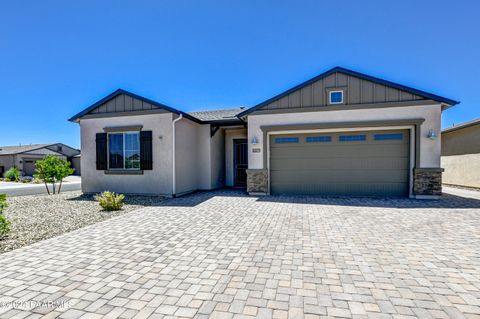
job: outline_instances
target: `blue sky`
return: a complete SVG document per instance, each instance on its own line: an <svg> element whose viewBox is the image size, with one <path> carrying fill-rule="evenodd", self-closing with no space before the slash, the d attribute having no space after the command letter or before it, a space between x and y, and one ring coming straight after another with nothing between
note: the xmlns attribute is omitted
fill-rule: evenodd
<svg viewBox="0 0 480 319"><path fill-rule="evenodd" d="M0 7L0 145L59 142L79 147L79 126L66 120L92 103L118 88L123 88L182 110L187 111L243 106L250 107L324 71L338 65L461 101L460 105L443 113L443 127L480 117L480 35L480 4L476 1L265 1L55 1L4 1Z"/></svg>

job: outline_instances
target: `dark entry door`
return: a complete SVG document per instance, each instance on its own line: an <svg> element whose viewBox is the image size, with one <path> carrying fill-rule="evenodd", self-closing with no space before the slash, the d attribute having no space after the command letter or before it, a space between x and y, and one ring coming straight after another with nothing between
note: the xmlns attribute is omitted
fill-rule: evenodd
<svg viewBox="0 0 480 319"><path fill-rule="evenodd" d="M246 187L246 181L247 179L246 170L248 167L247 139L236 139L232 142L234 142L234 187Z"/></svg>

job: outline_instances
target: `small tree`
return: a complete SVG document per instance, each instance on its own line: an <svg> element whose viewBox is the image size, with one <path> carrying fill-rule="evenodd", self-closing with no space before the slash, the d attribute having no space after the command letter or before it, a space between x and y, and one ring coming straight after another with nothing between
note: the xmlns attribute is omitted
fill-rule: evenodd
<svg viewBox="0 0 480 319"><path fill-rule="evenodd" d="M36 162L36 173L38 173L33 176L43 181L47 190L47 192L50 196L50 191L47 184L52 184L52 190L53 194L60 193L62 184L64 178L74 173L74 169L70 167L70 162L53 155L47 155L45 158ZM56 192L56 184L59 183L58 192Z"/></svg>

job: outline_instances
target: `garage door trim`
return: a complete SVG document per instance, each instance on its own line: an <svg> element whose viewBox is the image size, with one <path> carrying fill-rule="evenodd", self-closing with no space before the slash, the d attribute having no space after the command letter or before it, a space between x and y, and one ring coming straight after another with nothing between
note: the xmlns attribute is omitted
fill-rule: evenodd
<svg viewBox="0 0 480 319"><path fill-rule="evenodd" d="M366 131L377 131L400 130L409 130L410 135L409 148L409 169L408 196L413 198L413 171L415 164L419 157L417 144L417 136L420 134L414 134L419 130L418 125L409 125L387 126L358 127L354 127L315 129L279 130L264 131L264 139L266 147L266 165L268 177L267 179L268 183L268 194L270 194L271 190L270 161L270 138L272 135L291 134L300 134L323 133L353 132Z"/></svg>

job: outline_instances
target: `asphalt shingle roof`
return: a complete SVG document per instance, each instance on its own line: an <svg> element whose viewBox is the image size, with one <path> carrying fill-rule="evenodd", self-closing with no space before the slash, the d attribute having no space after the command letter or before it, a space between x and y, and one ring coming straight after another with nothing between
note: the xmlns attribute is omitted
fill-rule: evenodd
<svg viewBox="0 0 480 319"><path fill-rule="evenodd" d="M238 108L234 109L214 110L209 111L191 112L187 113L190 115L202 121L222 121L237 120L239 121L236 115L245 110L243 109Z"/></svg>
<svg viewBox="0 0 480 319"><path fill-rule="evenodd" d="M30 144L28 145L7 146L0 146L0 155L10 155L17 154L30 151L35 150L46 147L51 145L53 144Z"/></svg>

